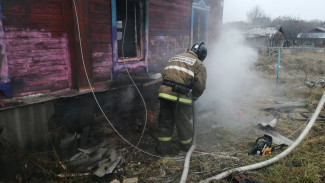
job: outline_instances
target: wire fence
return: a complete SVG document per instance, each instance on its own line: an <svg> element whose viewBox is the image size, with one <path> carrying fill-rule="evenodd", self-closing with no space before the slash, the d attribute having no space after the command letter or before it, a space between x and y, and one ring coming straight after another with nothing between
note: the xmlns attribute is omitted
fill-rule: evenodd
<svg viewBox="0 0 325 183"><path fill-rule="evenodd" d="M267 77L276 79L276 87L281 82L286 82L301 83L309 86L310 87L325 87L325 48L305 47L255 47L259 55L259 59L257 65L257 69L265 75L265 73Z"/></svg>

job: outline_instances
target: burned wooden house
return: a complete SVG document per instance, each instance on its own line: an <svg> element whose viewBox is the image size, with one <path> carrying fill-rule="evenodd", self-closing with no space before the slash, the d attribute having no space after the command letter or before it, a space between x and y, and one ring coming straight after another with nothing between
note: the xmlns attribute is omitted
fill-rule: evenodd
<svg viewBox="0 0 325 183"><path fill-rule="evenodd" d="M223 0L68 0L48 0L44 1L30 0L0 0L0 119L1 137L25 149L45 149L49 143L48 132L53 124L59 123L67 116L76 116L77 121L80 125L89 123L97 109L91 94L95 93L99 99L99 103L107 107L114 105L103 103L109 100L106 95L112 90L112 84L119 83L118 76L127 70L133 75L140 75L144 77L160 72L167 61L172 55L183 52L194 42L201 41L210 42L218 36L218 27L222 21ZM125 85L122 81L120 85Z"/></svg>
<svg viewBox="0 0 325 183"><path fill-rule="evenodd" d="M305 33L300 33L297 35L298 43L300 46L317 47L325 47L325 28L317 27Z"/></svg>
<svg viewBox="0 0 325 183"><path fill-rule="evenodd" d="M254 47L282 47L283 45L284 40L283 31L281 26L274 26L272 27L265 27L267 28L256 27L249 29L245 32L244 31L244 35L248 44Z"/></svg>

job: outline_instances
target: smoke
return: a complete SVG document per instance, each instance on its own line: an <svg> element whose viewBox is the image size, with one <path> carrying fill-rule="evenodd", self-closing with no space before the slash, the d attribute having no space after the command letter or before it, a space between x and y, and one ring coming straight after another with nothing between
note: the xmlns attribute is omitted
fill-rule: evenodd
<svg viewBox="0 0 325 183"><path fill-rule="evenodd" d="M253 99L261 93L268 91L255 72L254 65L258 58L257 51L245 44L244 38L239 31L237 31L231 28L223 28L221 35L217 43L213 44L209 43L210 47L208 49L208 55L204 63L207 69L208 77L206 90L199 100L198 105L199 110L206 109L216 111L220 117L224 119L236 113L236 111L245 111L250 102L247 101Z"/></svg>

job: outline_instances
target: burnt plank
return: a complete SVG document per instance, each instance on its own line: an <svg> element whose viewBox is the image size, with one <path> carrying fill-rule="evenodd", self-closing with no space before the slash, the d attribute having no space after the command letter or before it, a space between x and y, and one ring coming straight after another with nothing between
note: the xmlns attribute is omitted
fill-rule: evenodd
<svg viewBox="0 0 325 183"><path fill-rule="evenodd" d="M54 32L53 31L49 32L44 30L38 29L40 30L35 30L23 28L10 28L6 27L5 30L5 36L6 40L17 39L38 38L51 38L55 37L55 38L59 37L66 38L65 33L63 30L63 28L60 28L61 30L62 31Z"/></svg>
<svg viewBox="0 0 325 183"><path fill-rule="evenodd" d="M111 15L106 15L98 13L89 13L89 17L91 25L92 24L94 23L99 24L104 24L111 25Z"/></svg>
<svg viewBox="0 0 325 183"><path fill-rule="evenodd" d="M55 71L47 72L45 71L41 73L30 73L27 75L23 75L15 77L16 79L17 80L18 80L26 86L31 86L39 84L43 84L60 81L62 80L66 80L68 79L68 75L64 72L61 71L63 70L59 70ZM40 76L44 78L40 80L39 78Z"/></svg>
<svg viewBox="0 0 325 183"><path fill-rule="evenodd" d="M22 34L27 33L33 31L35 31L39 33L49 33L53 36L51 37L61 37L65 31L65 27L61 26L51 26L37 25L27 26L17 25L19 26L11 27L4 27L5 36L7 37L7 32L8 33L13 32L18 34ZM30 34L28 35L34 37L34 35ZM10 37L8 37L8 38L12 38Z"/></svg>
<svg viewBox="0 0 325 183"><path fill-rule="evenodd" d="M92 43L105 43L112 42L112 39L111 34L93 34L91 35Z"/></svg>
<svg viewBox="0 0 325 183"><path fill-rule="evenodd" d="M67 50L65 49L53 49L51 50L25 50L12 52L8 53L8 59L17 59L26 57L35 58L47 56L49 60L50 59L53 57L59 57L61 56L55 54L62 54L67 52Z"/></svg>
<svg viewBox="0 0 325 183"><path fill-rule="evenodd" d="M111 80L111 72L106 72L108 73L102 73L94 74L94 77L97 82L102 82Z"/></svg>
<svg viewBox="0 0 325 183"><path fill-rule="evenodd" d="M112 29L111 30L111 25L103 24L97 24L94 23L90 24L90 30L92 33L101 34L107 34L111 35Z"/></svg>
<svg viewBox="0 0 325 183"><path fill-rule="evenodd" d="M112 52L106 51L97 51L93 50L92 57L93 58L107 57L112 56Z"/></svg>
<svg viewBox="0 0 325 183"><path fill-rule="evenodd" d="M45 24L46 25L59 25L63 26L64 24L64 20L62 15L55 15L49 14L43 15L39 14L19 13L6 13L5 18L4 16L3 21L4 25L13 25L18 26L19 24L26 25L40 24L41 25Z"/></svg>
<svg viewBox="0 0 325 183"><path fill-rule="evenodd" d="M26 38L20 38L19 36L16 38L8 39L6 40L7 44L15 46L15 45L19 46L25 46L30 44L31 45L36 45L36 46L40 44L49 44L49 45L53 44L57 44L61 43L63 45L61 46L66 46L67 42L66 38L58 38L44 37Z"/></svg>
<svg viewBox="0 0 325 183"><path fill-rule="evenodd" d="M150 1L150 7L154 9L165 9L178 11L183 10L187 10L191 9L192 2L190 1L174 1L176 0L167 3L166 1L156 0L152 1Z"/></svg>
<svg viewBox="0 0 325 183"><path fill-rule="evenodd" d="M187 16L180 15L179 13L172 12L174 13L170 12L166 13L167 12L163 12L151 10L150 13L150 19L151 21L149 22L155 21L164 20L168 21L166 20L181 21L190 21L191 19L191 17L189 13Z"/></svg>
<svg viewBox="0 0 325 183"><path fill-rule="evenodd" d="M78 14L78 22L76 22L77 18L75 14L73 14L74 18L74 30L79 30L81 36L75 32L74 36L76 53L76 58L77 62L73 63L74 65L71 66L73 71L76 75L72 77L78 79L77 85L77 89L83 88L85 87L89 87L89 82L93 83L92 65L91 52L92 48L90 32L90 22L92 21L90 17L89 10L89 1L91 0L79 0L77 1L76 2L76 7L81 13ZM84 66L87 69L89 77L86 77L84 70ZM82 43L80 49L79 45L80 41ZM83 57L80 56L83 55ZM76 26L79 25L78 27Z"/></svg>
<svg viewBox="0 0 325 183"><path fill-rule="evenodd" d="M14 78L16 79L12 81L13 85L12 83L14 89L13 90L14 94L23 94L29 92L33 92L37 93L39 91L49 91L49 92L53 91L57 91L63 89L69 88L69 82L66 80L60 80L53 82L38 83L34 84L34 83L36 83L31 80L25 79L24 81L24 78ZM29 82L33 82L33 85L25 85L27 84L24 84Z"/></svg>
<svg viewBox="0 0 325 183"><path fill-rule="evenodd" d="M69 56L70 56L68 61L70 62L70 77L71 77L69 81L71 86L71 89L77 89L78 87L78 77L77 70L73 68L77 65L76 46L75 46L77 43L74 36L75 34L75 25L73 13L74 12L73 7L71 1L61 0L62 2L63 13L64 21L64 26L67 38L68 43L67 47L69 52Z"/></svg>
<svg viewBox="0 0 325 183"><path fill-rule="evenodd" d="M46 50L53 49L60 49L62 48L62 44L60 43L55 43L51 42L53 43L39 44L24 44L20 45L16 43L14 44L8 44L6 48L7 48L8 51L16 51L31 50L48 49Z"/></svg>
<svg viewBox="0 0 325 183"><path fill-rule="evenodd" d="M112 54L110 53L103 53L106 55L99 57L93 57L93 67L104 66L112 65L113 64L112 61Z"/></svg>
<svg viewBox="0 0 325 183"><path fill-rule="evenodd" d="M110 5L106 5L99 3L90 2L89 5L89 12L92 13L99 13L107 16L110 15L111 15L111 7Z"/></svg>
<svg viewBox="0 0 325 183"><path fill-rule="evenodd" d="M155 21L157 22L153 22L150 24L150 28L180 28L189 29L190 27L191 26L189 21L185 22L173 21Z"/></svg>
<svg viewBox="0 0 325 183"><path fill-rule="evenodd" d="M62 13L62 6L60 2L56 1L49 1L41 0L43 1L35 0L3 0L1 4L2 4L2 10L6 15L8 11L9 12L23 12L37 14L54 14L61 15Z"/></svg>
<svg viewBox="0 0 325 183"><path fill-rule="evenodd" d="M102 75L106 75L107 78L108 73L112 73L111 72L112 67L98 67L93 69L95 70L92 72L96 73L94 74L98 76Z"/></svg>
<svg viewBox="0 0 325 183"><path fill-rule="evenodd" d="M37 75L34 77L40 81L38 82L50 82L47 80L49 79L45 77L46 75L45 73L53 74L53 78L55 75L56 79L54 80L59 80L56 78L60 78L60 75L58 74L65 73L61 75L67 76L66 71L67 73L68 69L67 66L57 66L57 70L44 70L43 67L33 68L29 69L21 70L21 73L17 73L13 75L13 77L17 77L28 76L32 74ZM40 79L41 78L43 79Z"/></svg>
<svg viewBox="0 0 325 183"><path fill-rule="evenodd" d="M92 3L96 3L109 6L111 5L111 0L91 0L88 2Z"/></svg>
<svg viewBox="0 0 325 183"><path fill-rule="evenodd" d="M110 42L106 43L93 43L93 48L92 46L93 53L96 52L112 52L112 43Z"/></svg>
<svg viewBox="0 0 325 183"><path fill-rule="evenodd" d="M11 76L15 77L18 76L29 75L35 73L33 74L37 74L41 76L43 73L44 72L50 72L61 71L63 74L64 72L62 71L67 71L69 69L68 68L67 64L63 63L61 63L57 60L49 60L46 62L42 61L38 62L36 61L32 63L30 62L17 64L13 65L9 65L9 68L14 69L15 69L20 72L12 72ZM28 61L33 61L33 59L25 59ZM44 79L46 78L41 78Z"/></svg>
<svg viewBox="0 0 325 183"><path fill-rule="evenodd" d="M189 17L191 14L191 8L190 6L182 8L175 8L171 6L170 7L162 8L163 7L151 8L149 11L150 13L169 14L174 16L187 17Z"/></svg>
<svg viewBox="0 0 325 183"><path fill-rule="evenodd" d="M172 36L186 35L190 35L190 30L188 29L168 29L154 28L150 28L149 33L150 31L150 35L154 36L155 35L164 35L168 36L167 35L171 36L174 35Z"/></svg>

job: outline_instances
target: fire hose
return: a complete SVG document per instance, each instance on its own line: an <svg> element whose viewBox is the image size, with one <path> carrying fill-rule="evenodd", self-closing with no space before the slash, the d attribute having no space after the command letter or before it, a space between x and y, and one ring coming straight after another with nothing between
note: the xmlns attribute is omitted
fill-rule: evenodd
<svg viewBox="0 0 325 183"><path fill-rule="evenodd" d="M213 180L220 180L226 177L235 172L240 172L252 170L261 168L267 166L276 162L285 157L290 153L301 143L308 133L314 124L325 102L325 92L324 92L321 99L320 100L315 111L312 116L306 127L300 135L293 144L292 144L284 151L278 155L268 160L250 165L240 167L228 170L217 175L206 179L199 182L202 183L207 183Z"/></svg>
<svg viewBox="0 0 325 183"><path fill-rule="evenodd" d="M185 183L188 175L189 168L190 158L193 152L196 147L196 132L195 128L196 122L195 103L193 99L192 106L193 123L193 138L192 145L188 151L185 158L184 166L181 178L180 183Z"/></svg>

